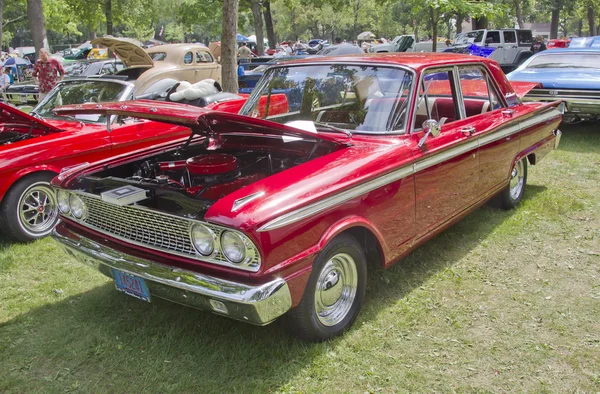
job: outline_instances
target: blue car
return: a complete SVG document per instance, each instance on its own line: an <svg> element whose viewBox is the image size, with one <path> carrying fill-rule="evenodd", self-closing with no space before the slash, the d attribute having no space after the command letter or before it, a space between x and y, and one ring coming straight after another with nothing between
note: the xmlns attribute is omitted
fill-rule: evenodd
<svg viewBox="0 0 600 394"><path fill-rule="evenodd" d="M532 90L522 99L526 101L542 101L549 102L563 99L566 105L563 121L569 123L574 123L582 121L598 121L600 116L600 48L565 48L548 50L536 54L528 59L517 69L506 76L511 81L539 82L542 86Z"/></svg>

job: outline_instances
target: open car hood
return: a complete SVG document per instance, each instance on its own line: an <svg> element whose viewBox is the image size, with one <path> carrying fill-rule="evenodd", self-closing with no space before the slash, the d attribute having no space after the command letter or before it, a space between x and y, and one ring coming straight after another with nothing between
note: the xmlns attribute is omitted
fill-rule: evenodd
<svg viewBox="0 0 600 394"><path fill-rule="evenodd" d="M22 125L26 127L30 127L32 126L39 129L43 129L49 131L60 131L62 130L41 119L36 118L16 108L0 102L0 132L5 125L13 124L11 125Z"/></svg>
<svg viewBox="0 0 600 394"><path fill-rule="evenodd" d="M527 93L533 89L542 87L542 84L538 82L534 82L514 81L509 81L518 97L520 98L524 97Z"/></svg>
<svg viewBox="0 0 600 394"><path fill-rule="evenodd" d="M221 112L189 105L170 102L158 102L150 100L133 100L116 103L90 104L84 104L58 107L53 110L58 115L92 114L113 115L124 116L151 120L166 123L186 126L192 129L194 133L208 135L214 134L245 133L281 136L285 140L293 141L295 139L319 139L338 143L347 140L347 136L340 133L340 137L321 134L274 122L231 113Z"/></svg>
<svg viewBox="0 0 600 394"><path fill-rule="evenodd" d="M99 45L107 48L116 54L126 67L143 66L152 67L154 64L151 57L139 46L127 40L113 37L102 37L100 38L96 38L90 42L94 45Z"/></svg>

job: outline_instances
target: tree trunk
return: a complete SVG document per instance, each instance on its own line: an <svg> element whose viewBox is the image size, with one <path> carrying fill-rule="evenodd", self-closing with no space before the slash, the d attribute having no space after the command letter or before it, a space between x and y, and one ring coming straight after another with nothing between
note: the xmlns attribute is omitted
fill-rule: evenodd
<svg viewBox="0 0 600 394"><path fill-rule="evenodd" d="M113 28L112 7L112 0L105 0L105 14L107 31L106 34L109 35L113 35Z"/></svg>
<svg viewBox="0 0 600 394"><path fill-rule="evenodd" d="M595 36L596 34L596 29L595 16L593 3L588 6L587 13L589 29L589 35L591 36Z"/></svg>
<svg viewBox="0 0 600 394"><path fill-rule="evenodd" d="M578 23L578 36L581 37L582 35L583 24L583 20L581 18Z"/></svg>
<svg viewBox="0 0 600 394"><path fill-rule="evenodd" d="M90 41L96 39L97 37L97 32L95 30L89 29L89 37Z"/></svg>
<svg viewBox="0 0 600 394"><path fill-rule="evenodd" d="M263 4L264 8L264 18L268 41L269 46L271 49L275 49L277 45L273 24L270 7L270 1L266 0Z"/></svg>
<svg viewBox="0 0 600 394"><path fill-rule="evenodd" d="M414 28L415 43L418 43L419 41L419 25L415 23Z"/></svg>
<svg viewBox="0 0 600 394"><path fill-rule="evenodd" d="M437 46L438 24L438 11L436 8L430 7L430 15L432 26L431 25L432 33L432 52L437 52Z"/></svg>
<svg viewBox="0 0 600 394"><path fill-rule="evenodd" d="M256 36L257 52L258 56L262 56L264 52L264 38L263 19L261 10L262 6L260 0L251 0L251 8L254 19L255 34Z"/></svg>
<svg viewBox="0 0 600 394"><path fill-rule="evenodd" d="M234 93L238 92L236 51L237 47L237 42L236 38L238 23L238 10L239 0L223 0L222 17L221 53L222 79L222 86L224 91Z"/></svg>
<svg viewBox="0 0 600 394"><path fill-rule="evenodd" d="M488 19L485 17L481 17L477 18L472 18L472 26L473 30L486 29L488 28Z"/></svg>
<svg viewBox="0 0 600 394"><path fill-rule="evenodd" d="M27 0L27 13L29 25L31 29L31 32L36 53L37 54L42 47L48 49L48 43L46 33L44 15L43 16L42 0Z"/></svg>
<svg viewBox="0 0 600 394"><path fill-rule="evenodd" d="M519 28L523 29L524 27L524 21L522 15L521 4L521 0L513 0L514 6L515 6L515 10L517 21Z"/></svg>
<svg viewBox="0 0 600 394"><path fill-rule="evenodd" d="M549 39L556 39L558 35L559 22L560 14L560 10L558 9L553 9L551 13L551 18L550 35Z"/></svg>
<svg viewBox="0 0 600 394"><path fill-rule="evenodd" d="M456 17L456 34L462 33L462 25L464 18L462 14L457 14ZM448 38L450 38L449 36Z"/></svg>

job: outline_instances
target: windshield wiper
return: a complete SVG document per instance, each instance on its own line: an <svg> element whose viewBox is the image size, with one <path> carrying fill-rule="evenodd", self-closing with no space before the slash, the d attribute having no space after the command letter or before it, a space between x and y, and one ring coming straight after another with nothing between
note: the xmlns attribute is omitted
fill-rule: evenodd
<svg viewBox="0 0 600 394"><path fill-rule="evenodd" d="M352 133L350 131L330 125L326 123L316 122L312 122L314 123L314 125L326 128L330 130L346 134L349 138L352 137Z"/></svg>

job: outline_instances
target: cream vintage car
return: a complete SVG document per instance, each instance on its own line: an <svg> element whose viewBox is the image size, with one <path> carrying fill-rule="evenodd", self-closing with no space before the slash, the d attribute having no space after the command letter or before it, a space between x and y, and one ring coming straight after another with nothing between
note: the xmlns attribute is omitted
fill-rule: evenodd
<svg viewBox="0 0 600 394"><path fill-rule="evenodd" d="M127 76L127 80L131 81L135 80L136 94L141 95L150 91L150 87L162 80L169 78L192 83L211 78L221 83L221 66L208 48L200 44L173 44L157 46L146 50L132 42L125 39L110 37L93 39L92 44L108 48L120 58L127 68L114 75Z"/></svg>

